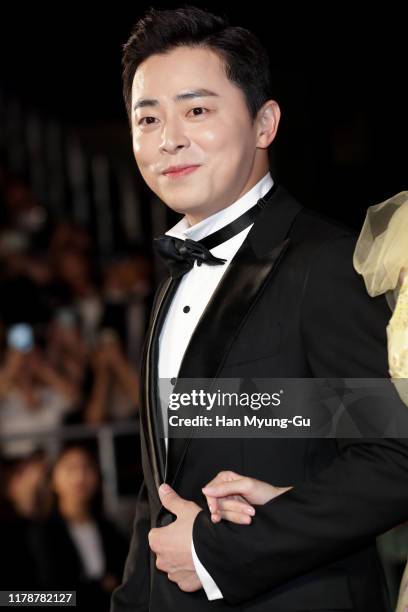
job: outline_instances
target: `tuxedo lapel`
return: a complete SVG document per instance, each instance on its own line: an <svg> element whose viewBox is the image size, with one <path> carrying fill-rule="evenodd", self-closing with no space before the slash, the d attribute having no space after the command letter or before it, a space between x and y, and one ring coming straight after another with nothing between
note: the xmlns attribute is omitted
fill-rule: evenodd
<svg viewBox="0 0 408 612"><path fill-rule="evenodd" d="M158 488L165 478L165 459L166 451L163 436L160 403L158 393L158 350L160 332L170 304L181 279L174 280L170 277L163 282L157 294L149 327L147 332L142 361L142 371L141 375L142 381L141 422L145 443L146 455L144 460L148 462L153 481L154 487L148 481L146 484L159 503Z"/></svg>
<svg viewBox="0 0 408 612"><path fill-rule="evenodd" d="M266 281L273 272L290 244L290 240L287 236L296 215L303 208L286 191L283 187L278 187L256 220L246 239L231 262L199 321L187 347L180 367L178 379L195 378L213 379L217 377L228 354L232 344L253 305L261 294ZM192 428L187 438L169 438L166 468L166 482L173 485L193 432Z"/></svg>

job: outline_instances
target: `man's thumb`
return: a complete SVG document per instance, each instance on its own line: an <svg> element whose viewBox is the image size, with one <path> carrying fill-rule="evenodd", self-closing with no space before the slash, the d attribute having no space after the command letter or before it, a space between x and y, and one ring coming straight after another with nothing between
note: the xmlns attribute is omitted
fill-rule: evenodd
<svg viewBox="0 0 408 612"><path fill-rule="evenodd" d="M180 511L184 501L169 485L164 483L159 488L159 494L162 505L168 510L177 516L178 512Z"/></svg>

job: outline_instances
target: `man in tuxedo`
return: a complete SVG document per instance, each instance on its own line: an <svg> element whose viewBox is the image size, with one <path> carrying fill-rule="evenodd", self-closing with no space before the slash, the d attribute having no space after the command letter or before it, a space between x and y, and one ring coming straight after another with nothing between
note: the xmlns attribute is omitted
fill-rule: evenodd
<svg viewBox="0 0 408 612"><path fill-rule="evenodd" d="M281 110L273 98L268 56L256 37L245 29L230 26L224 19L192 6L174 10L150 10L136 25L123 50L124 96L129 116L136 164L149 187L168 206L184 217L156 243L171 272L157 290L145 345L142 374L141 440L144 481L138 498L132 538L121 586L113 594L111 612L237 610L252 612L324 610L386 611L387 603L382 569L376 551L375 536L406 519L408 504L408 440L392 438L199 438L163 438L158 380L171 379L175 391L182 380L192 378L300 378L387 377L386 327L390 312L383 297L371 299L351 263L356 238L352 231L303 207L270 175L268 149L277 134ZM229 470L292 489L258 508L250 526L211 521L201 489L222 470Z"/></svg>

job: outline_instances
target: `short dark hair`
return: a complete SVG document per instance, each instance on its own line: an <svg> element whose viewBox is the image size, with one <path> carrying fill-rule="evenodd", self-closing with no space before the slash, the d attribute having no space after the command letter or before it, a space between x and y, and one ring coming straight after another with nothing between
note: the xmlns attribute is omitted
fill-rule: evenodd
<svg viewBox="0 0 408 612"><path fill-rule="evenodd" d="M270 66L268 54L256 36L246 28L230 25L227 17L216 15L195 6L185 5L175 9L157 9L150 7L136 23L127 42L123 45L122 66L123 94L130 125L132 116L131 112L132 84L136 70L141 63L153 54L165 53L180 46L209 48L223 60L226 76L243 91L251 119L254 121L258 111L265 102L272 97Z"/></svg>

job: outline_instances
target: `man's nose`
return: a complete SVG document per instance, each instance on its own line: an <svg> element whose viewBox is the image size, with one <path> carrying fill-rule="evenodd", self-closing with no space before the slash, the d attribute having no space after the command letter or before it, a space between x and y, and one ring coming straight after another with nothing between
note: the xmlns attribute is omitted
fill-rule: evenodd
<svg viewBox="0 0 408 612"><path fill-rule="evenodd" d="M179 122L168 122L163 129L162 134L162 140L160 146L160 150L170 153L175 151L179 148L183 147L188 146L189 142L188 138L184 132Z"/></svg>

